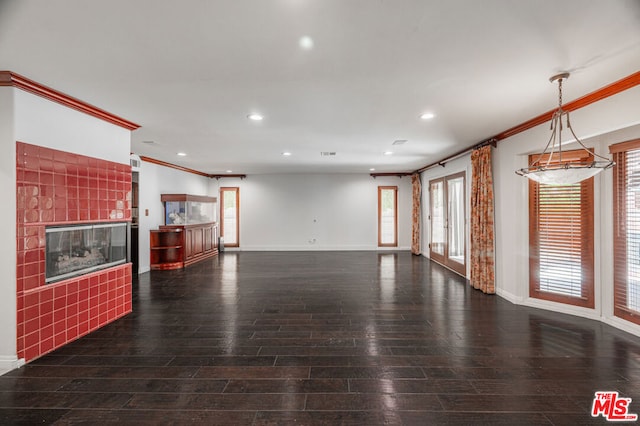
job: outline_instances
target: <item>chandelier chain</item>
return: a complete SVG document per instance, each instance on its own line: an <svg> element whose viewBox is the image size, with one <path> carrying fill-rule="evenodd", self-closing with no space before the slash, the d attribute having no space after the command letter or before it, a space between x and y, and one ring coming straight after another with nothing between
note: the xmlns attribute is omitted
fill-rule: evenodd
<svg viewBox="0 0 640 426"><path fill-rule="evenodd" d="M560 78L558 82L559 86L558 95L559 108L561 111L562 107L562 84L563 78Z"/></svg>

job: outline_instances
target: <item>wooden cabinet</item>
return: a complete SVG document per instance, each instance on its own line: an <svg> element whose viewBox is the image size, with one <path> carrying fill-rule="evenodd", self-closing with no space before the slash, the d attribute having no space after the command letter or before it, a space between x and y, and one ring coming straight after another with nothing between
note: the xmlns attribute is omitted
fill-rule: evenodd
<svg viewBox="0 0 640 426"><path fill-rule="evenodd" d="M218 253L217 240L217 224L205 224L203 225L190 225L184 226L185 236L185 266L198 261L204 258L210 257Z"/></svg>
<svg viewBox="0 0 640 426"><path fill-rule="evenodd" d="M151 230L151 269L165 270L170 269L179 269L212 257L218 254L218 230L216 222L193 225L173 225L161 226L159 230Z"/></svg>
<svg viewBox="0 0 640 426"><path fill-rule="evenodd" d="M161 200L164 206L165 225L158 230L151 230L151 269L179 269L212 257L218 254L218 226L215 220L217 198L213 197L183 194L161 194Z"/></svg>
<svg viewBox="0 0 640 426"><path fill-rule="evenodd" d="M178 269L184 267L184 246L183 229L172 229L150 230L150 265L151 269L157 269L161 270L170 269Z"/></svg>

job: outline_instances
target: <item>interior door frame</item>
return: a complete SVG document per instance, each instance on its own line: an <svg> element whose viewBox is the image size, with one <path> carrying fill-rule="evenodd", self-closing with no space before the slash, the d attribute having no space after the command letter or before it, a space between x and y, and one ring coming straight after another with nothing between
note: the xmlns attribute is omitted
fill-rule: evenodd
<svg viewBox="0 0 640 426"><path fill-rule="evenodd" d="M434 191L432 191L433 185L440 183L442 184L443 207L446 203L446 196L445 189L446 183L444 177L430 180L428 184L429 204L429 217L428 215L429 222L430 236L428 245L429 249L429 258L441 264L445 264L447 246L446 245L446 224L444 227L445 239L443 252L441 253L434 251L434 243L433 239L434 231L434 198ZM446 208L444 207L443 221L446 217Z"/></svg>
<svg viewBox="0 0 640 426"><path fill-rule="evenodd" d="M398 186L378 186L378 247L398 247ZM393 225L394 233L394 239L392 242L384 243L382 241L382 192L386 190L390 190L393 191L394 215L394 221Z"/></svg>
<svg viewBox="0 0 640 426"><path fill-rule="evenodd" d="M430 231L429 252L430 258L457 273L466 277L467 261L467 242L466 209L466 171L456 173L430 180L428 188L429 192L429 211ZM463 243L464 262L461 263L449 257L449 236L450 204L448 186L448 182L462 177L462 213L464 234ZM433 204L432 184L442 182L444 203L443 204L445 225L443 230L445 238L443 254L438 253L433 251L432 243L433 243Z"/></svg>
<svg viewBox="0 0 640 426"><path fill-rule="evenodd" d="M239 187L219 187L220 209L220 216L219 220L220 226L220 234L224 239L224 230L225 226L224 219L224 192L230 192L235 194L235 205L236 209L235 226L236 243L231 243L224 241L225 247L233 247L235 248L240 247L240 200Z"/></svg>

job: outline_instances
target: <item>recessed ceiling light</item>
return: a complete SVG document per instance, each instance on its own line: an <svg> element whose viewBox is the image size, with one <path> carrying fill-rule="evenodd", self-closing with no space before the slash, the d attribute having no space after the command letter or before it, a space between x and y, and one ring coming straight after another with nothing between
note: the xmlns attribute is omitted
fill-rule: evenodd
<svg viewBox="0 0 640 426"><path fill-rule="evenodd" d="M232 170L226 170L226 173L232 173Z"/></svg>
<svg viewBox="0 0 640 426"><path fill-rule="evenodd" d="M261 121L265 118L261 115L256 113L252 113L247 116L250 120L257 121Z"/></svg>
<svg viewBox="0 0 640 426"><path fill-rule="evenodd" d="M304 50L309 50L313 48L314 44L314 42L312 38L308 36L304 36L299 39L299 46Z"/></svg>
<svg viewBox="0 0 640 426"><path fill-rule="evenodd" d="M186 156L187 154L183 152L178 152L177 155L180 156Z"/></svg>
<svg viewBox="0 0 640 426"><path fill-rule="evenodd" d="M374 171L377 169L374 168L370 168L369 171Z"/></svg>
<svg viewBox="0 0 640 426"><path fill-rule="evenodd" d="M393 152L391 151L385 151L383 154L386 156L393 155Z"/></svg>
<svg viewBox="0 0 640 426"><path fill-rule="evenodd" d="M286 156L290 156L293 154L290 152L286 151L281 153L283 154L281 155Z"/></svg>
<svg viewBox="0 0 640 426"><path fill-rule="evenodd" d="M436 115L430 112L426 112L420 115L420 119L425 120L429 120L434 118L435 116Z"/></svg>

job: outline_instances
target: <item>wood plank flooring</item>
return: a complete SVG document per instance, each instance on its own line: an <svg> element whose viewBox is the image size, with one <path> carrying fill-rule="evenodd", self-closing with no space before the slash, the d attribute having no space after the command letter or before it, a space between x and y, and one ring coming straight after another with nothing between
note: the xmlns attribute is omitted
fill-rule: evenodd
<svg viewBox="0 0 640 426"><path fill-rule="evenodd" d="M134 281L134 313L0 378L0 424L173 425L177 424L242 425L320 424L375 425L379 424L546 425L606 424L602 417L591 418L590 411L595 391L611 390L633 399L630 412L640 413L640 339L598 322L514 305L502 299L473 290L460 277L422 257L404 253L348 252L227 252L216 258L180 271L152 271Z"/></svg>

